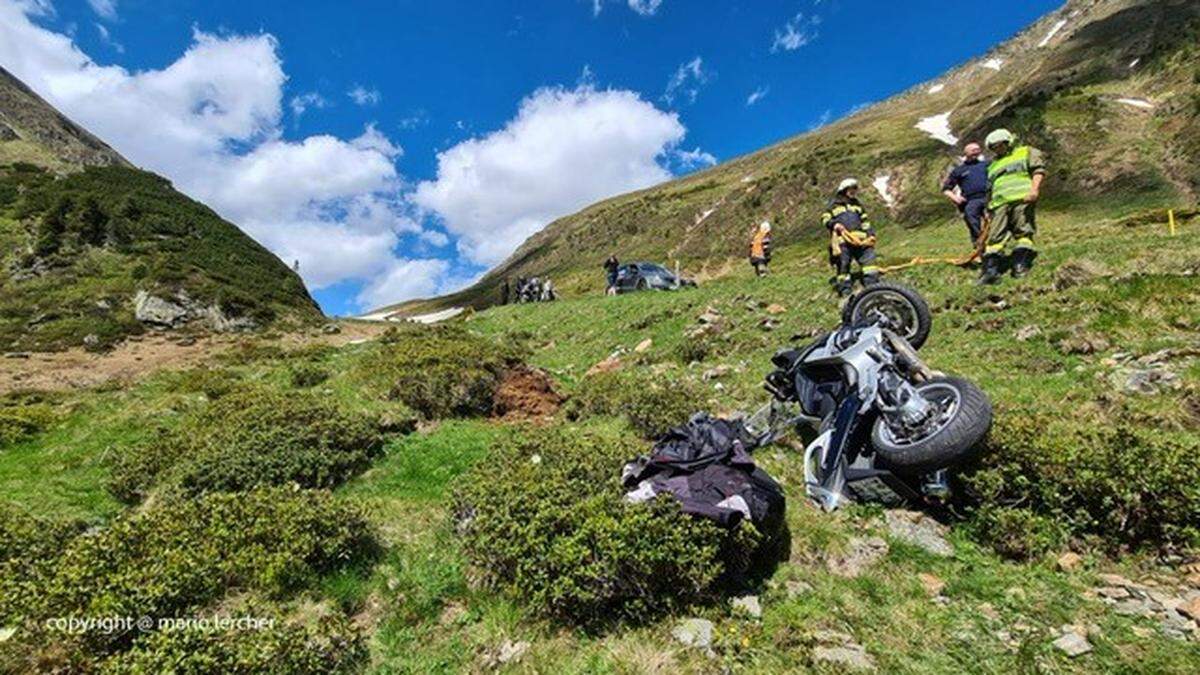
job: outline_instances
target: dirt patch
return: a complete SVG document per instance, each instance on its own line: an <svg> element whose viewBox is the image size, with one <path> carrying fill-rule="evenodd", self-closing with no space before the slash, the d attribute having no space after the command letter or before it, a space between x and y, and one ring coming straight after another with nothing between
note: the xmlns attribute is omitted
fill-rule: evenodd
<svg viewBox="0 0 1200 675"><path fill-rule="evenodd" d="M509 419L536 419L550 417L558 411L565 399L555 388L553 379L543 370L527 366L520 366L506 372L497 388L494 399L494 415Z"/></svg>
<svg viewBox="0 0 1200 675"><path fill-rule="evenodd" d="M105 385L133 382L158 371L189 368L209 362L219 355L244 341L246 337L231 335L216 335L181 341L180 336L167 333L158 333L126 340L107 353L91 353L79 348L60 352L38 352L0 357L0 394L22 389L45 390L85 389ZM317 332L286 334L276 341L281 347L290 348L314 344L339 346L375 338L387 328L386 324L349 321L337 323L341 330L332 334Z"/></svg>

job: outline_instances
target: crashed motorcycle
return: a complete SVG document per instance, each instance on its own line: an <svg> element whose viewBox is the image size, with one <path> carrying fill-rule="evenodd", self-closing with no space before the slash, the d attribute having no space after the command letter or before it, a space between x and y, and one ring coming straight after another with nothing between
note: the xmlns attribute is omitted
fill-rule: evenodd
<svg viewBox="0 0 1200 675"><path fill-rule="evenodd" d="M760 446L774 441L792 428L809 424L817 435L806 447L804 459L807 495L828 512L848 502L878 502L887 505L945 503L951 497L950 474L980 445L991 427L993 412L989 398L972 382L931 370L916 353L929 336L932 320L928 304L915 290L898 284L880 282L861 291L844 305L841 326L801 349L782 349L772 359L775 369L767 376L765 386L774 400L747 421L759 436Z"/></svg>

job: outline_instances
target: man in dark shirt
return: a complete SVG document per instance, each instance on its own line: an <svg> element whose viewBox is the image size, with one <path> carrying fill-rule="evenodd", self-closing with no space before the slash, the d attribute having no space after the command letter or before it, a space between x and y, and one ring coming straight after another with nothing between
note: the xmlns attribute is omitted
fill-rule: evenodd
<svg viewBox="0 0 1200 675"><path fill-rule="evenodd" d="M618 273L620 266L618 259L616 255L610 255L603 265L606 275L606 295L614 295L616 292L616 288Z"/></svg>
<svg viewBox="0 0 1200 675"><path fill-rule="evenodd" d="M943 184L943 194L958 207L968 227L972 245L976 245L982 228L982 223L987 207L989 186L988 179L989 161L982 159L982 147L977 143L967 143L964 149L964 161L952 170Z"/></svg>

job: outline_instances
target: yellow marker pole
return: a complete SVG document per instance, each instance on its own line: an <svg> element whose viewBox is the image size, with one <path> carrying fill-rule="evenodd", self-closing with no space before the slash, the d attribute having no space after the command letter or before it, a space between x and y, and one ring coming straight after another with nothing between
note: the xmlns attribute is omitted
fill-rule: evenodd
<svg viewBox="0 0 1200 675"><path fill-rule="evenodd" d="M1171 236L1175 236L1176 232L1176 223L1174 214L1174 210L1169 210L1169 231Z"/></svg>

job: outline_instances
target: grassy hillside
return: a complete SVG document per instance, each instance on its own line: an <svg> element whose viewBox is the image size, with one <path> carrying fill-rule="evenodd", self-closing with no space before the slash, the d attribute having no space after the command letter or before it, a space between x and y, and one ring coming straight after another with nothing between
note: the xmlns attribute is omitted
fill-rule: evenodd
<svg viewBox="0 0 1200 675"><path fill-rule="evenodd" d="M29 164L0 166L0 349L7 351L59 349L80 344L98 349L144 329L134 314L134 298L139 291L198 308L217 308L222 319L261 326L280 320L311 321L322 316L297 276L262 246L204 206L175 191L166 179L123 166L93 167L61 177ZM196 329L214 327L197 320Z"/></svg>
<svg viewBox="0 0 1200 675"><path fill-rule="evenodd" d="M823 235L817 218L839 180L851 174L861 178L866 205L876 221L910 230L944 220L949 210L938 188L958 150L916 128L918 122L947 113L950 131L961 139L978 139L1002 124L1047 153L1051 169L1043 211L1086 211L1110 218L1144 208L1195 204L1200 188L1200 48L1200 5L1183 0L1073 0L992 51L943 75L828 126L666 184L606 200L548 225L475 285L451 296L396 306L404 313L431 311L454 305L484 306L497 302L503 278L549 275L566 294L596 293L604 287L599 265L611 252L623 259L679 260L686 270L703 278L723 274L730 264L743 264L752 226L763 218L772 219L776 243L817 242ZM891 207L870 184L885 176Z"/></svg>
<svg viewBox="0 0 1200 675"><path fill-rule="evenodd" d="M949 266L916 267L892 276L923 290L935 308L935 328L923 353L934 367L978 380L997 405L997 426L972 481L982 495L944 535L954 553L935 556L890 528L880 511L868 506L822 515L803 498L799 449L785 444L756 456L787 491L790 556L769 575L732 594L754 593L764 608L760 619L734 610L728 593L661 615L587 631L545 616L523 596L485 582L456 528L453 494L476 468L493 467L516 443L548 465L567 449L548 439L606 439L622 448L648 448L622 416L582 412L578 403L597 394L587 369L615 352L623 352L616 396L634 396L640 384L663 385L650 403L680 419L696 408L720 412L756 408L767 396L758 388L774 350L837 321L822 262L801 244L783 248L774 275L755 280L747 269L687 292L570 299L558 303L492 308L443 327L406 327L379 340L345 347L286 351L260 338L205 368L158 375L126 389L6 397L3 410L32 424L0 449L0 486L8 506L46 518L81 520L94 528L127 527L122 518L169 519L203 486L236 477L240 484L284 467L302 468L326 443L371 417L383 432L383 448L333 491L335 502L365 511L379 550L345 565L323 566L268 602L281 624L329 631L345 620L365 651L331 650L329 656L350 671L397 672L713 672L838 672L827 651L857 644L881 672L1196 672L1200 649L1188 619L1103 599L1119 573L1167 599L1200 595L1200 582L1181 567L1200 547L1200 431L1199 258L1200 216L1182 211L1173 237L1161 211L1117 219L1046 218L1042 257L1031 278L984 290L972 285L974 273ZM556 415L532 425L489 418L479 398L495 385L497 368L516 359L547 369L559 390L575 399ZM156 468L151 497L129 507L112 496L113 477L144 476L145 448L172 448L172 433L197 450L176 468ZM959 242L962 226L949 223L906 233L891 225L892 255L899 259ZM242 605L245 590L235 583L174 600L178 616L191 616ZM147 641L81 649L109 655L116 667L172 652ZM685 647L672 634L683 618L711 620L716 629L710 650ZM876 536L883 543L860 575L846 579L838 563ZM253 410L259 400L321 406L323 417ZM1072 659L1053 644L1071 630L1084 636L1093 651ZM722 316L712 333L696 336L697 317L711 309ZM304 450L280 465L262 440ZM1055 561L1069 549L1083 560L1060 571ZM430 417L413 434L411 403ZM101 574L95 582L119 600L122 592ZM276 497L256 495L248 502L266 509ZM300 478L299 494L322 492ZM212 654L225 638L191 653ZM633 555L657 545L645 542L627 549ZM224 424L204 426L213 414L226 415ZM23 632L5 647L20 653Z"/></svg>

